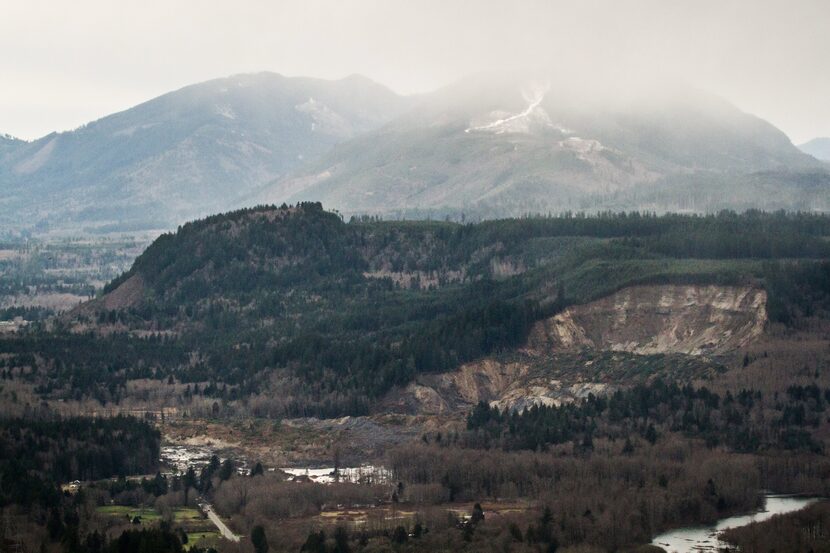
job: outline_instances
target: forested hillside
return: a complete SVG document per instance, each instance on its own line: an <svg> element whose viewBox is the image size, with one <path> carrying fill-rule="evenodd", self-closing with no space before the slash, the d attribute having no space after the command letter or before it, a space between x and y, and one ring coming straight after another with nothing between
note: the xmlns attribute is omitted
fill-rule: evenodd
<svg viewBox="0 0 830 553"><path fill-rule="evenodd" d="M767 288L770 319L793 326L830 308L830 217L810 214L722 213L716 216L617 214L500 220L468 225L439 222L386 222L369 219L345 221L314 203L279 208L264 206L215 216L182 226L176 233L163 235L138 258L132 268L107 286L104 295L54 323L38 325L2 344L10 354L4 374L33 381L47 397L95 397L102 401L117 400L129 379L146 378L202 384L203 393L227 399L261 391L271 377L281 378L285 413L356 414L369 412L373 400L394 386L406 384L419 374L452 370L462 363L523 345L532 324L570 305L590 301L635 283L743 284Z"/></svg>
<svg viewBox="0 0 830 553"><path fill-rule="evenodd" d="M30 551L22 544L40 544L40 549L92 553L107 551L126 551L122 548L106 548L107 531L93 528L90 519L95 500L87 504L88 497L75 480L82 480L85 487L97 479L105 483L101 488L109 487L115 495L126 488L138 488L137 484L128 483L126 476L153 473L158 467L161 433L148 422L131 417L118 416L109 418L56 417L47 407L20 417L0 417L0 510L3 514L4 526L0 532L0 543L3 551ZM167 482L157 473L154 482ZM142 479L142 485L149 487L146 480Z"/></svg>

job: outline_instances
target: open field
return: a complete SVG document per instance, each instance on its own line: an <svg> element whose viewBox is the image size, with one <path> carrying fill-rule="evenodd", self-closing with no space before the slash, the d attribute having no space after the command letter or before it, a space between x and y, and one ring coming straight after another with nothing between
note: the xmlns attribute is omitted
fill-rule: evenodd
<svg viewBox="0 0 830 553"><path fill-rule="evenodd" d="M209 531L204 532L188 532L187 535L188 540L184 547L185 550L188 550L192 547L198 545L202 545L202 542L215 540L220 538L219 532Z"/></svg>
<svg viewBox="0 0 830 553"><path fill-rule="evenodd" d="M153 507L137 507L117 505L112 505L108 506L99 506L96 510L99 514L121 518L128 518L131 520L138 516L141 520L142 524L156 522L161 520L161 515Z"/></svg>

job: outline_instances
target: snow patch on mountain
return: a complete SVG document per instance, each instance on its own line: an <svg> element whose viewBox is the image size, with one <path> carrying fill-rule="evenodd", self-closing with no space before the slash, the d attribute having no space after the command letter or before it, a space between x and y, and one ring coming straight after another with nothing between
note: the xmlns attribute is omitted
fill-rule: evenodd
<svg viewBox="0 0 830 553"><path fill-rule="evenodd" d="M148 129L156 126L162 124L159 122L154 122L156 123L151 123L139 125L134 125L114 132L112 136L124 136L129 137L133 136L136 131Z"/></svg>
<svg viewBox="0 0 830 553"><path fill-rule="evenodd" d="M236 119L236 114L232 108L228 105L215 105L215 112L216 114L231 120Z"/></svg>
<svg viewBox="0 0 830 553"><path fill-rule="evenodd" d="M481 122L471 122L471 126L465 129L465 133L478 132L488 132L496 134L513 133L529 133L533 127L539 126L553 128L564 134L570 134L570 130L560 125L553 123L546 111L542 108L541 104L550 88L549 83L541 84L536 83L523 90L522 95L528 106L521 112L512 114L502 111L494 111L490 113Z"/></svg>
<svg viewBox="0 0 830 553"><path fill-rule="evenodd" d="M338 137L348 137L353 134L353 130L350 124L340 115L323 103L310 97L308 101L295 106L296 111L309 115L312 120L310 124L311 131Z"/></svg>
<svg viewBox="0 0 830 553"><path fill-rule="evenodd" d="M594 139L584 139L576 136L572 136L558 142L559 146L565 149L573 151L580 154L587 154L595 152L600 152L607 149L602 143Z"/></svg>

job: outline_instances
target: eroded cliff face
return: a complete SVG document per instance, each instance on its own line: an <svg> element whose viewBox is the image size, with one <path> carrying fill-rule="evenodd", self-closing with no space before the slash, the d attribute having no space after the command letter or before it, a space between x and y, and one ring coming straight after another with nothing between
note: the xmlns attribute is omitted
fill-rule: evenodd
<svg viewBox="0 0 830 553"><path fill-rule="evenodd" d="M660 286L638 286L627 288L607 297L585 305L571 307L561 313L534 326L528 341L528 349L538 351L588 348L641 354L680 353L691 355L715 354L730 351L744 346L762 333L767 319L766 308L767 293L761 289L750 287L664 285Z"/></svg>
<svg viewBox="0 0 830 553"><path fill-rule="evenodd" d="M435 375L423 375L405 388L389 395L384 403L384 409L402 412L429 414L463 413L481 400L502 408L523 409L535 404L554 405L655 378L668 371L690 378L718 369L712 358L744 347L762 333L767 320L765 291L754 287L660 285L630 287L594 302L569 308L557 315L534 325L524 348L500 359L489 358L466 364L456 371Z"/></svg>
<svg viewBox="0 0 830 553"><path fill-rule="evenodd" d="M384 403L384 409L400 412L435 414L449 414L482 401L492 401L504 394L514 383L527 382L530 364L521 362L511 363L488 358L461 366L457 371L420 376L403 390L389 394Z"/></svg>

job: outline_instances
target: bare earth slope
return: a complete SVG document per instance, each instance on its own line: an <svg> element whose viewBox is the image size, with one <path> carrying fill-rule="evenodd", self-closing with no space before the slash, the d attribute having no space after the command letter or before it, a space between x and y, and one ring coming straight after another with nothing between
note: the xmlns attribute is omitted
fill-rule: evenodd
<svg viewBox="0 0 830 553"><path fill-rule="evenodd" d="M615 388L622 383L635 384L669 371L693 377L705 376L718 367L712 357L735 351L746 346L761 334L767 321L766 291L749 286L658 285L629 287L592 303L572 307L535 325L524 348L514 354L500 358L489 358L464 365L454 372L421 376L403 390L390 394L383 407L413 413L444 413L463 412L480 401L520 410L534 404L556 404Z"/></svg>
<svg viewBox="0 0 830 553"><path fill-rule="evenodd" d="M541 351L546 349L561 350L591 348L641 354L676 353L695 355L721 353L742 347L762 332L766 317L766 292L760 289L744 287L666 285L631 287L586 305L573 307L535 326L529 339L529 349Z"/></svg>

